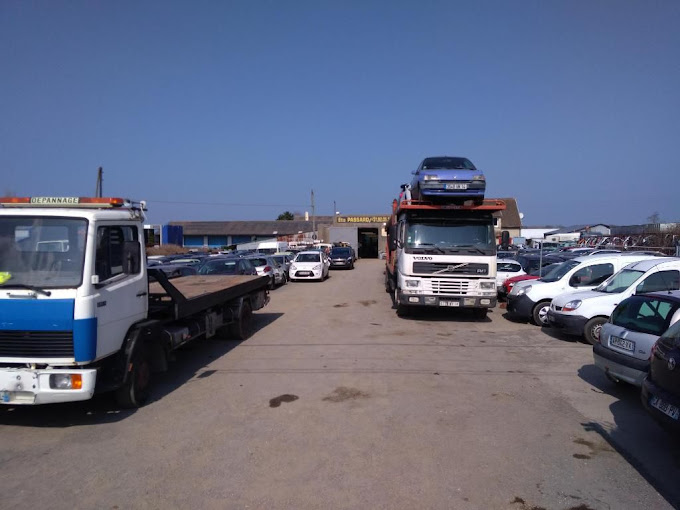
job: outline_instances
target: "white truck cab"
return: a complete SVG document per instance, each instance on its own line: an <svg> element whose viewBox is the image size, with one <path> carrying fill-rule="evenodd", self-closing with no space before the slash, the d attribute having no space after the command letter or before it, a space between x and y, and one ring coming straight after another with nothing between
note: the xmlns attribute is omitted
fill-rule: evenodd
<svg viewBox="0 0 680 510"><path fill-rule="evenodd" d="M680 258L670 257L653 257L627 265L596 288L591 290L563 293L553 299L548 313L549 325L559 328L567 334L582 335L592 344L597 343L602 325L606 322L617 305L623 300L634 294L658 291L680 289Z"/></svg>

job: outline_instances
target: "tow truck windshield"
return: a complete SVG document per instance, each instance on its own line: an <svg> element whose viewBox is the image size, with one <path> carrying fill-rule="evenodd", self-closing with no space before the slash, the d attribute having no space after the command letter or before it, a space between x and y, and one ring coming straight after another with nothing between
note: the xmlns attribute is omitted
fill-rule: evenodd
<svg viewBox="0 0 680 510"><path fill-rule="evenodd" d="M0 218L0 289L29 289L44 293L43 288L67 288L79 286L82 282L87 226L87 220L72 218L15 216L5 216Z"/></svg>
<svg viewBox="0 0 680 510"><path fill-rule="evenodd" d="M428 252L452 254L471 254L492 255L496 254L496 243L493 226L490 222L483 220L476 222L467 221L459 224L449 221L435 221L414 223L407 225L405 237L405 244L407 252L416 253Z"/></svg>

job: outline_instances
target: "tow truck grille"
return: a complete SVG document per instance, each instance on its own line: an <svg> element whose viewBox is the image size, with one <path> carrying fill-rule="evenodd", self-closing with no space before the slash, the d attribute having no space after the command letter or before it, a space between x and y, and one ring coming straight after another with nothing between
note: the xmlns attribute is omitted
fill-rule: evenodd
<svg viewBox="0 0 680 510"><path fill-rule="evenodd" d="M2 330L0 333L0 357L57 358L74 358L73 339L72 331L22 331Z"/></svg>
<svg viewBox="0 0 680 510"><path fill-rule="evenodd" d="M413 272L420 274L438 274L449 275L453 274L460 275L488 275L489 269L488 264L478 263L452 263L430 262L413 262Z"/></svg>
<svg viewBox="0 0 680 510"><path fill-rule="evenodd" d="M431 289L433 294L453 294L462 295L468 293L469 283L468 281L442 280L432 279L430 281Z"/></svg>

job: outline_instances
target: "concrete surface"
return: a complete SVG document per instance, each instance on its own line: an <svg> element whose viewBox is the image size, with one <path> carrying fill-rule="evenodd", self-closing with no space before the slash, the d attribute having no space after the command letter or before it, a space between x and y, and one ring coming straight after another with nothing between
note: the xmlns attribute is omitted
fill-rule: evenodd
<svg viewBox="0 0 680 510"><path fill-rule="evenodd" d="M325 508L418 509L425 508L538 510L670 508L680 500L677 482L679 446L644 413L635 388L614 386L593 365L591 347L528 324L511 322L498 307L482 322L457 309L424 313L399 320L383 287L383 260L360 260L354 271L334 271L324 283L298 282L273 290L271 304L256 314L257 333L244 343L222 340L202 341L183 350L169 372L159 376L152 403L136 411L119 411L106 395L87 403L25 408L0 408L0 467L2 474L1 508Z"/></svg>

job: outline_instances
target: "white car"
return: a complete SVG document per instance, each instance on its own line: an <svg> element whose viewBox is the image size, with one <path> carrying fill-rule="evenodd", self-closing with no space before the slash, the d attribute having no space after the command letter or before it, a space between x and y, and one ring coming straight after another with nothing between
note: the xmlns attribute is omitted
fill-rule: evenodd
<svg viewBox="0 0 680 510"><path fill-rule="evenodd" d="M521 265L518 261L510 259L501 259L497 261L496 284L497 289L500 289L505 281L509 278L526 274Z"/></svg>
<svg viewBox="0 0 680 510"><path fill-rule="evenodd" d="M611 314L619 303L634 294L680 289L680 258L653 257L626 266L593 290L562 293L553 299L548 312L549 325L559 328L565 333L575 335L583 335L588 342L595 344L599 342L602 325L607 322Z"/></svg>
<svg viewBox="0 0 680 510"><path fill-rule="evenodd" d="M326 254L318 250L312 250L299 252L291 264L289 270L289 277L290 281L294 281L304 279L309 279L322 281L328 276L329 272L330 262Z"/></svg>

